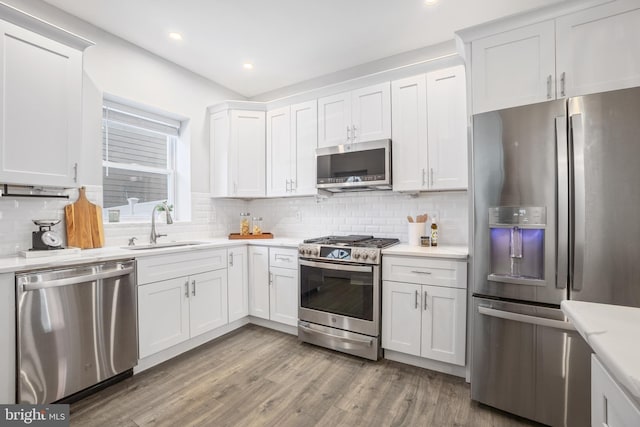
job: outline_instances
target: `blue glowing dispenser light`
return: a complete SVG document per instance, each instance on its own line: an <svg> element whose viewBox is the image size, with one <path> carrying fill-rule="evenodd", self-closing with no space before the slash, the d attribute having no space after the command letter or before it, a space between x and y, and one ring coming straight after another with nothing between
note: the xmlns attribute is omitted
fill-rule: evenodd
<svg viewBox="0 0 640 427"><path fill-rule="evenodd" d="M533 285L537 283L542 285L545 281L544 272L546 213L546 207L494 207L489 209L490 247L490 264L488 281Z"/></svg>

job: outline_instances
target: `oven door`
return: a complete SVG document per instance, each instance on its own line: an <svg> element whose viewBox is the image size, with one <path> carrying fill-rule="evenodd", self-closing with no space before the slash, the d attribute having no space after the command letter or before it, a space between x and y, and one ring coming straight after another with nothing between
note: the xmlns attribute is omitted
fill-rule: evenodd
<svg viewBox="0 0 640 427"><path fill-rule="evenodd" d="M299 315L300 320L376 337L380 334L380 269L378 265L351 264L311 261L302 259L299 261L300 273Z"/></svg>

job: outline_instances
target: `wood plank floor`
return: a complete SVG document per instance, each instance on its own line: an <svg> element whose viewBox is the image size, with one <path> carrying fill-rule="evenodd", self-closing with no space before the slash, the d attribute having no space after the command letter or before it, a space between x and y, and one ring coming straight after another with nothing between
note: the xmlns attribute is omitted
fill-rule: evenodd
<svg viewBox="0 0 640 427"><path fill-rule="evenodd" d="M77 402L71 406L71 426L78 426L289 426L301 427L310 426L525 426L536 425L471 401L469 387L463 379L385 360L373 362L298 342L296 337L253 325L248 325L236 331Z"/></svg>

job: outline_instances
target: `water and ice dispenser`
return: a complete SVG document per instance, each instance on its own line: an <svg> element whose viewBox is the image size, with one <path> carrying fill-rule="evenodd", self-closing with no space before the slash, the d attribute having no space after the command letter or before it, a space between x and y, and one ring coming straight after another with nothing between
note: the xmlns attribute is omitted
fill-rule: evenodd
<svg viewBox="0 0 640 427"><path fill-rule="evenodd" d="M545 245L546 207L494 207L489 209L490 247L490 264L488 280L498 282L533 284L545 281Z"/></svg>

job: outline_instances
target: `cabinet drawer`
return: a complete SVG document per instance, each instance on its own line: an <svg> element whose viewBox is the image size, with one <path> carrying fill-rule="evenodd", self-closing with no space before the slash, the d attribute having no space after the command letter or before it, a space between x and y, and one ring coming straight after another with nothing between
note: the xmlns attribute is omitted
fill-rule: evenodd
<svg viewBox="0 0 640 427"><path fill-rule="evenodd" d="M143 257L137 260L137 265L138 285L155 282L163 280L225 268L227 264L227 249L215 249L213 250L199 250Z"/></svg>
<svg viewBox="0 0 640 427"><path fill-rule="evenodd" d="M273 247L269 249L270 261L270 267L277 267L289 269L298 269L297 256L297 249L283 248L273 248Z"/></svg>
<svg viewBox="0 0 640 427"><path fill-rule="evenodd" d="M460 288L466 288L467 284L467 267L466 262L414 257L388 256L388 255L383 256L382 272L383 280L409 283L422 284Z"/></svg>

